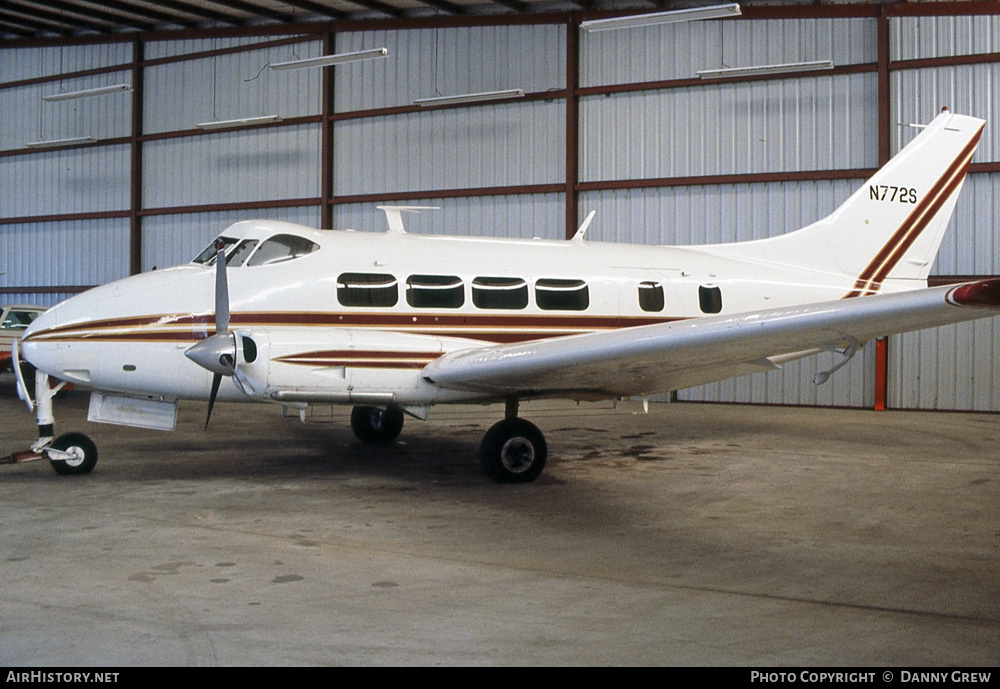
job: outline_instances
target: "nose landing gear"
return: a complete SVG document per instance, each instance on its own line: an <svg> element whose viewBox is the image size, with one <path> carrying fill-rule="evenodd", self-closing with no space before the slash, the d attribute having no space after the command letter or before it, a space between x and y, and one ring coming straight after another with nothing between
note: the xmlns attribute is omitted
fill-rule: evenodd
<svg viewBox="0 0 1000 689"><path fill-rule="evenodd" d="M39 436L32 444L30 451L17 452L5 457L0 457L0 464L9 463L18 463L47 458L55 472L62 475L81 475L90 473L96 465L98 458L98 452L95 443L86 435L79 433L68 433L53 439L54 418L52 400L63 387L64 382L53 388L50 384L48 375L40 371L34 371L35 398L32 400L25 382L28 377L22 368L19 361L15 360L15 371L18 376L18 393L32 411L36 414ZM18 358L17 346L13 357Z"/></svg>

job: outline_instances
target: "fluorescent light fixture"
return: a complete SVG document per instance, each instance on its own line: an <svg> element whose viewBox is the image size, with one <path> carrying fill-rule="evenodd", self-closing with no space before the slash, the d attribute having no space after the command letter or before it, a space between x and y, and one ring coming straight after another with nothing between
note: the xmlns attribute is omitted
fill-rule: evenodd
<svg viewBox="0 0 1000 689"><path fill-rule="evenodd" d="M387 48L383 48L336 54L277 63L268 64L271 69L280 71L306 68L323 67L352 62L386 57L388 53Z"/></svg>
<svg viewBox="0 0 1000 689"><path fill-rule="evenodd" d="M70 92L50 94L42 97L43 101L59 101L82 98L105 95L122 92L132 91L132 84L123 83L113 85L82 90Z"/></svg>
<svg viewBox="0 0 1000 689"><path fill-rule="evenodd" d="M736 3L727 4L645 14L586 21L580 24L580 29L587 31L599 31L638 27L661 24L710 19L734 17L741 15L740 5Z"/></svg>
<svg viewBox="0 0 1000 689"><path fill-rule="evenodd" d="M716 79L732 77L815 71L831 70L835 67L831 59L815 61L739 67L700 70L696 72L697 76L703 79Z"/></svg>
<svg viewBox="0 0 1000 689"><path fill-rule="evenodd" d="M521 98L525 96L523 89L509 89L503 90L446 96L433 97L414 100L414 104L422 107L486 101L502 99L506 99Z"/></svg>
<svg viewBox="0 0 1000 689"><path fill-rule="evenodd" d="M29 148L44 148L51 147L72 145L90 143L96 142L97 139L91 136L84 136L82 137L68 138L53 140L48 140L29 142L24 145Z"/></svg>
<svg viewBox="0 0 1000 689"><path fill-rule="evenodd" d="M276 115L261 116L203 122L196 124L196 127L202 129L216 129L237 126L252 125L279 122L283 119Z"/></svg>

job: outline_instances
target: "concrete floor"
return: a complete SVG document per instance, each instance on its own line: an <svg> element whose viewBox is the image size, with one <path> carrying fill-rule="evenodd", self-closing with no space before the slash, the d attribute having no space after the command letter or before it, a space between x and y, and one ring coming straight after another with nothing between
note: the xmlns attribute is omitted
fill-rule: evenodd
<svg viewBox="0 0 1000 689"><path fill-rule="evenodd" d="M182 402L178 432L163 433L87 424L86 397L78 392L57 404L57 430L87 432L98 444L102 459L89 477L57 477L44 461L0 468L0 666L153 665L680 665L996 665L1000 660L1000 415L844 411L691 404L656 405L647 415L605 405L527 404L522 411L547 433L551 463L537 483L522 486L491 485L474 460L482 433L502 414L499 407L436 408L429 422L408 421L399 442L388 448L362 447L349 432L347 410L335 409L302 425L271 407L218 405L209 433L202 430L205 405ZM0 383L0 454L22 448L34 437L33 421L4 378Z"/></svg>

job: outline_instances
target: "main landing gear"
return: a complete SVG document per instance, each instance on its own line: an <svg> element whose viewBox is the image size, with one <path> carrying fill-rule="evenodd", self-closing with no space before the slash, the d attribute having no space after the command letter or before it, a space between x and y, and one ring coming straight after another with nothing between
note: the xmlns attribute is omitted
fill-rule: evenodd
<svg viewBox="0 0 1000 689"><path fill-rule="evenodd" d="M488 477L496 483L526 483L535 480L543 471L547 457L547 447L543 434L534 424L517 416L519 407L517 398L511 398L506 401L505 418L490 428L485 435L480 445L480 462Z"/></svg>
<svg viewBox="0 0 1000 689"><path fill-rule="evenodd" d="M547 458L547 446L543 434L533 423L518 417L518 399L510 399L506 401L505 418L491 427L484 436L480 446L480 463L489 478L498 483L526 483L535 480L543 471ZM358 439L364 442L386 444L392 442L401 432L404 419L402 410L397 407L384 408L367 406L355 406L351 415L351 428Z"/></svg>
<svg viewBox="0 0 1000 689"><path fill-rule="evenodd" d="M383 444L391 443L401 432L404 422L403 411L397 407L390 407L383 409L379 407L363 406L356 406L352 408L351 419L351 428L357 438L363 442Z"/></svg>
<svg viewBox="0 0 1000 689"><path fill-rule="evenodd" d="M529 483L539 476L544 468L547 457L547 447L542 433L534 424L522 418L507 418L493 425L483 438L480 448L480 462L488 477L496 483Z"/></svg>

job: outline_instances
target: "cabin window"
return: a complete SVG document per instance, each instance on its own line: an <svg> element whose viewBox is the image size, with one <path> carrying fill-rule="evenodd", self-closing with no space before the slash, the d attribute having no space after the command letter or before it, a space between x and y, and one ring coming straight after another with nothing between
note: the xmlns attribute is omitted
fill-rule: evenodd
<svg viewBox="0 0 1000 689"><path fill-rule="evenodd" d="M393 275L372 273L342 273L337 280L337 295L339 303L344 306L369 307L390 307L396 305L398 298L398 281Z"/></svg>
<svg viewBox="0 0 1000 689"><path fill-rule="evenodd" d="M712 314L720 313L722 309L722 300L721 289L716 286L699 286L699 299L700 307L703 313Z"/></svg>
<svg viewBox="0 0 1000 689"><path fill-rule="evenodd" d="M464 285L461 279L456 276L422 275L412 275L407 280L406 298L408 305L419 308L460 308L464 303Z"/></svg>
<svg viewBox="0 0 1000 689"><path fill-rule="evenodd" d="M227 251L239 240L230 237L220 236L212 241L192 262L200 264L213 265L218 251L217 245L220 241Z"/></svg>
<svg viewBox="0 0 1000 689"><path fill-rule="evenodd" d="M536 303L541 310L568 310L579 311L586 310L589 305L589 295L588 286L583 280L563 279L539 279L535 284L535 295Z"/></svg>
<svg viewBox="0 0 1000 689"><path fill-rule="evenodd" d="M319 245L305 238L294 235L275 235L262 243L246 265L251 266L269 265L294 259L311 253L319 249Z"/></svg>
<svg viewBox="0 0 1000 689"><path fill-rule="evenodd" d="M641 309L648 312L661 312L664 308L665 302L663 286L659 282L649 281L644 281L639 284L638 291L639 304Z"/></svg>
<svg viewBox="0 0 1000 689"><path fill-rule="evenodd" d="M476 277L472 283L472 296L474 305L479 308L486 309L525 309L528 303L528 287L526 281L520 278L492 277Z"/></svg>

